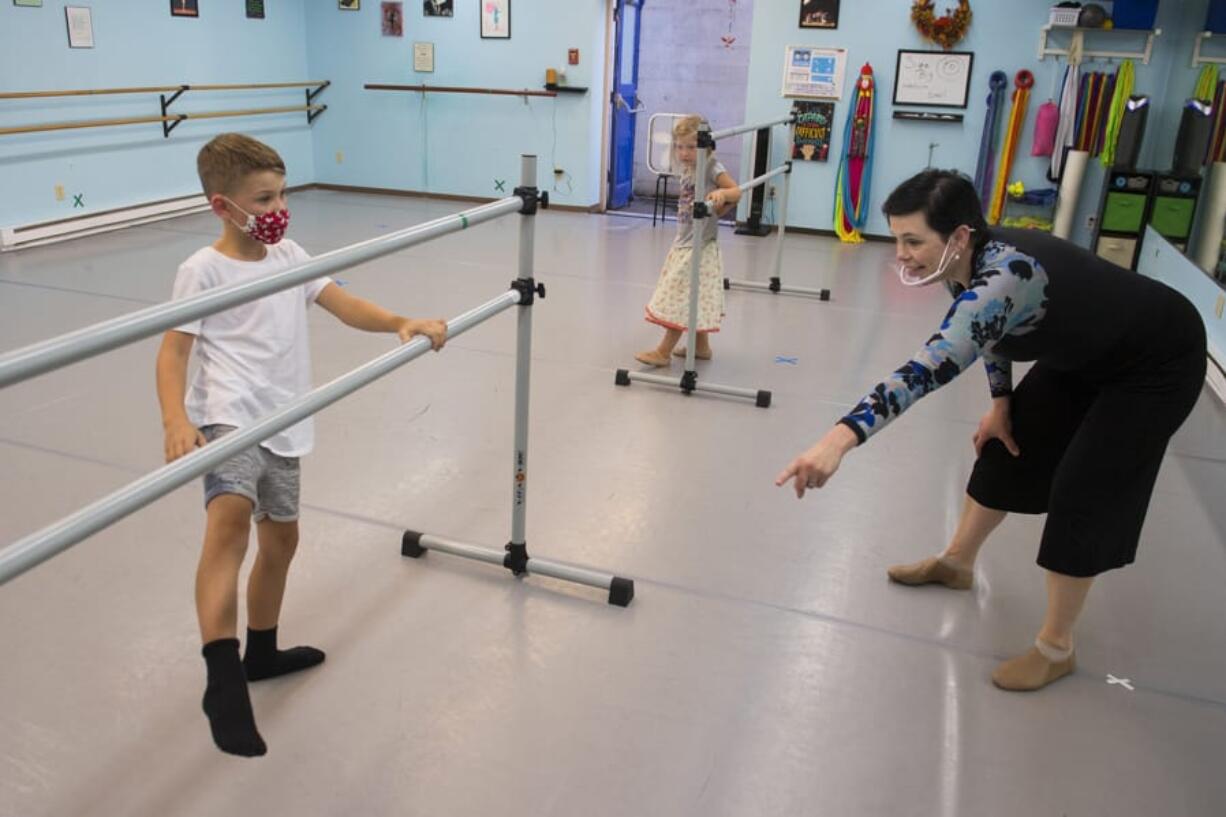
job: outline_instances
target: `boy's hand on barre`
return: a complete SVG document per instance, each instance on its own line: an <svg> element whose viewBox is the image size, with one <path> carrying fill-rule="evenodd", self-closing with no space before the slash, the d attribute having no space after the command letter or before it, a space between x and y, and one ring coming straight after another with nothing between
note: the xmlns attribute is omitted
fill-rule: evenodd
<svg viewBox="0 0 1226 817"><path fill-rule="evenodd" d="M417 335L426 336L431 342L433 350L438 351L444 347L447 336L447 326L445 321L436 319L427 319L417 320L406 318L401 320L397 333L402 343L407 342Z"/></svg>
<svg viewBox="0 0 1226 817"><path fill-rule="evenodd" d="M196 448L206 445L207 441L199 429L185 419L170 423L165 428L164 448L165 460L168 463L178 459L190 453Z"/></svg>

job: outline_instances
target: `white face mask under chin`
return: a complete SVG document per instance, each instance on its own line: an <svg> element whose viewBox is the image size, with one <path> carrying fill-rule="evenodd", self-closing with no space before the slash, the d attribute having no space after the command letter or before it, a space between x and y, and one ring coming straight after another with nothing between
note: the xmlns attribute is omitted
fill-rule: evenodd
<svg viewBox="0 0 1226 817"><path fill-rule="evenodd" d="M960 252L956 252L947 259L951 245L952 238L947 241L940 260L935 271L926 277L918 278L908 275L906 265L900 263L897 268L900 280L903 285L911 287L923 286L939 279L945 274L948 264L957 260L960 256Z"/></svg>

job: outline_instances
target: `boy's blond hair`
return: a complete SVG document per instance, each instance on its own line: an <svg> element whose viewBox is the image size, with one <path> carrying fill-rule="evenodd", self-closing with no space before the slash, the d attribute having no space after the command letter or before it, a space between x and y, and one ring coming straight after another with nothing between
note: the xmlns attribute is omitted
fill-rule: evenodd
<svg viewBox="0 0 1226 817"><path fill-rule="evenodd" d="M216 193L227 194L232 192L248 174L260 171L276 171L283 175L287 172L283 160L275 150L260 141L240 133L224 133L215 137L202 147L197 158L198 173L206 196L211 196Z"/></svg>

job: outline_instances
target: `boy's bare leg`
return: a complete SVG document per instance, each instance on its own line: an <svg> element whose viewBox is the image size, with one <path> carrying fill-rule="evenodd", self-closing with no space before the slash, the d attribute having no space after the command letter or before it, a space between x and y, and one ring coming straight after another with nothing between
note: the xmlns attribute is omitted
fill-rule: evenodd
<svg viewBox="0 0 1226 817"><path fill-rule="evenodd" d="M202 642L206 644L219 639L235 638L237 630L237 588L239 572L246 553L249 538L252 503L244 497L233 494L224 494L214 498L208 505L205 538L196 576L196 603Z"/></svg>
<svg viewBox="0 0 1226 817"><path fill-rule="evenodd" d="M326 655L316 648L304 646L283 650L277 649L277 630L288 571L298 545L299 534L297 521L281 522L265 519L257 523L258 553L248 582L247 597L248 621L248 640L243 662L248 680L253 681L279 676L320 664Z"/></svg>
<svg viewBox="0 0 1226 817"><path fill-rule="evenodd" d="M681 330L668 328L665 333L660 343L655 349L635 354L635 359L650 366L663 367L669 365L671 353L683 334Z"/></svg>
<svg viewBox="0 0 1226 817"><path fill-rule="evenodd" d="M936 583L955 589L969 589L973 582L973 567L979 551L992 531L1003 521L1008 513L983 506L968 495L965 499L959 523L949 544L943 553L936 557L930 557L915 563L891 566L887 571L891 580L902 584L913 585Z"/></svg>
<svg viewBox="0 0 1226 817"><path fill-rule="evenodd" d="M208 505L205 539L196 577L196 605L208 675L203 704L216 745L225 752L243 756L258 756L267 753L266 745L256 729L236 636L237 620L237 587L239 571L247 548L252 503L243 496L224 494L214 498Z"/></svg>

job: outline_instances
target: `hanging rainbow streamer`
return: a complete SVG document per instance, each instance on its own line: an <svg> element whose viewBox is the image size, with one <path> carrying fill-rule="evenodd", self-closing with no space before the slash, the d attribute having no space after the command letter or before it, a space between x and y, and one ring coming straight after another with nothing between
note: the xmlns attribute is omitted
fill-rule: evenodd
<svg viewBox="0 0 1226 817"><path fill-rule="evenodd" d="M1109 168L1114 165L1116 148L1120 129L1128 100L1132 94L1134 86L1134 66L1131 60L1124 60L1116 71L1116 82L1101 153L1100 160L1103 166Z"/></svg>
<svg viewBox="0 0 1226 817"><path fill-rule="evenodd" d="M857 84L857 93L845 126L842 162L839 167L835 188L834 221L835 232L843 242L852 243L864 242L860 230L866 222L870 195L873 156L875 96L873 70L867 62L862 68Z"/></svg>
<svg viewBox="0 0 1226 817"><path fill-rule="evenodd" d="M989 223L994 225L999 223L1003 211L1007 186L1017 146L1025 120L1030 91L1034 83L1033 73L1022 69L1015 76L1015 88L1012 98L1009 122L1003 147L1001 153L1001 160L994 186L988 216Z"/></svg>

